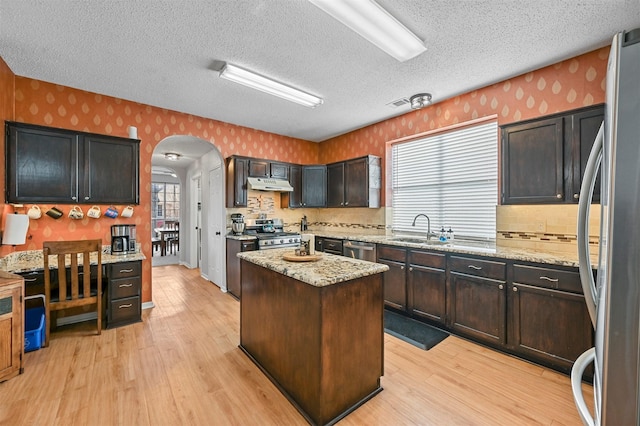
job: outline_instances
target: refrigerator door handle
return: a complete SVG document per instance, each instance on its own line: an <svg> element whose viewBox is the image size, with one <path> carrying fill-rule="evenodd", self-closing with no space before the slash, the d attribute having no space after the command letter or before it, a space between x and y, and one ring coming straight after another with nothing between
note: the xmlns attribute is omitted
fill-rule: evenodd
<svg viewBox="0 0 640 426"><path fill-rule="evenodd" d="M581 187L578 208L577 242L578 246L579 271L586 304L594 328L596 324L596 284L592 273L588 240L589 226L589 212L597 175L602 159L602 153L604 133L604 121L600 127L590 153L585 169L583 180Z"/></svg>
<svg viewBox="0 0 640 426"><path fill-rule="evenodd" d="M574 363L571 372L571 383L574 400L583 424L590 426L594 426L595 422L587 406L582 389L582 377L585 370L595 359L595 348L590 348L578 357Z"/></svg>

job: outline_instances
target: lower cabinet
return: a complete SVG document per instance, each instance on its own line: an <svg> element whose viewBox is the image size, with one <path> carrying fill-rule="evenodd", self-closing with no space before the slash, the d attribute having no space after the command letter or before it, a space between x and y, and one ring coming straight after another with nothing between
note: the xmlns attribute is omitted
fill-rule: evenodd
<svg viewBox="0 0 640 426"><path fill-rule="evenodd" d="M569 373L575 359L583 352L594 345L593 329L581 289L579 273L573 270L546 268L515 264L513 268L513 280L509 285L509 348L528 358Z"/></svg>
<svg viewBox="0 0 640 426"><path fill-rule="evenodd" d="M447 299L446 270L446 256L442 253L436 253L417 250L409 250L408 255L408 269L407 280L408 312L414 316L444 325L446 321L446 303Z"/></svg>
<svg viewBox="0 0 640 426"><path fill-rule="evenodd" d="M107 303L106 307L107 321L106 328L112 328L117 327L141 321L141 277L142 261L130 261L125 262L106 264L107 292Z"/></svg>
<svg viewBox="0 0 640 426"><path fill-rule="evenodd" d="M20 276L12 274L0 272L0 382L10 379L22 373L22 367L24 347L24 318L23 280Z"/></svg>
<svg viewBox="0 0 640 426"><path fill-rule="evenodd" d="M237 240L228 238L226 241L226 266L227 290L232 296L239 300L241 296L241 285L240 260L237 256L238 253L248 251L252 251L257 249L256 244L256 240Z"/></svg>
<svg viewBox="0 0 640 426"><path fill-rule="evenodd" d="M343 255L343 241L339 239L319 237L315 239L315 250L320 252L324 252L337 255Z"/></svg>
<svg viewBox="0 0 640 426"><path fill-rule="evenodd" d="M377 246L377 253L378 263L384 264L388 266L390 270L383 272L383 294L385 306L393 308L397 310L406 311L407 307L406 268L407 250L399 247L383 246Z"/></svg>
<svg viewBox="0 0 640 426"><path fill-rule="evenodd" d="M451 256L449 260L451 297L450 306L450 327L455 332L489 344L506 344L507 332L506 313L507 309L506 296L506 264L502 262L496 262L467 257Z"/></svg>

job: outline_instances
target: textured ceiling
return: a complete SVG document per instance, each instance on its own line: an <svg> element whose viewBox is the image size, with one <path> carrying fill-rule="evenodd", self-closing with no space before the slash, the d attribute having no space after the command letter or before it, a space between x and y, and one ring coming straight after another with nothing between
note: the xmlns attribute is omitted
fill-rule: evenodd
<svg viewBox="0 0 640 426"><path fill-rule="evenodd" d="M614 33L640 27L640 0L545 0L529 1L507 0L377 0L392 14L425 41L429 50L417 57L401 64L305 0L138 0L132 1L0 0L0 54L15 74L305 140L321 141L409 111L408 105L393 109L386 104L422 92L432 92L434 103L609 44ZM227 61L301 88L326 99L324 104L312 110L220 79L211 68L214 60Z"/></svg>

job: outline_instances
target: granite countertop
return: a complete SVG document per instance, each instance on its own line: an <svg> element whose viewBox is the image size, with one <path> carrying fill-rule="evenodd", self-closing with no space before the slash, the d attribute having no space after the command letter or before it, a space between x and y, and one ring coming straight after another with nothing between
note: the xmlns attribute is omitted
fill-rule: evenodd
<svg viewBox="0 0 640 426"><path fill-rule="evenodd" d="M229 239L242 241L251 240L255 240L258 238L254 235L248 235L242 234L238 235L230 233L226 235L226 238Z"/></svg>
<svg viewBox="0 0 640 426"><path fill-rule="evenodd" d="M0 260L0 271L4 271L12 273L20 273L36 271L40 271L44 269L44 262L42 250L29 250L11 253ZM146 258L142 252L137 252L133 254L119 255L111 255L111 246L103 246L102 253L102 263L104 264L143 260ZM57 256L50 256L49 264L51 269L58 269ZM97 263L97 259L95 255L91 257L91 264ZM82 262L79 258L79 265Z"/></svg>
<svg viewBox="0 0 640 426"><path fill-rule="evenodd" d="M295 253L290 247L289 248L275 249L251 251L238 253L237 257L311 285L321 287L384 272L390 268L386 265L325 253L315 253L321 257L319 261L299 262L283 260L283 255Z"/></svg>
<svg viewBox="0 0 640 426"><path fill-rule="evenodd" d="M548 253L530 250L498 246L494 243L484 243L462 240L455 240L451 243L443 245L435 243L425 244L393 240L401 236L356 234L351 233L328 231L308 231L316 236L357 241L424 249L455 253L475 255L482 255L497 258L572 267L580 266L576 254ZM592 267L597 267L597 251L592 250L592 256L591 261Z"/></svg>

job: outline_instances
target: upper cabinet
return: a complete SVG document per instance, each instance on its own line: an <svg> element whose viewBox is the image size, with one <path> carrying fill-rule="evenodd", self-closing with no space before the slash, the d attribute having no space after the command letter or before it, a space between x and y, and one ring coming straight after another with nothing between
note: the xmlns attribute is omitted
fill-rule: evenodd
<svg viewBox="0 0 640 426"><path fill-rule="evenodd" d="M285 163L271 162L265 160L253 159L249 159L249 166L248 175L249 177L268 178L273 178L288 179L289 173L289 165Z"/></svg>
<svg viewBox="0 0 640 426"><path fill-rule="evenodd" d="M100 135L12 122L7 122L5 127L6 133L6 200L10 203L33 202L66 203L118 204L139 204L139 140Z"/></svg>
<svg viewBox="0 0 640 426"><path fill-rule="evenodd" d="M380 207L381 169L379 157L371 155L363 157L327 165L327 207L365 207L376 208Z"/></svg>
<svg viewBox="0 0 640 426"><path fill-rule="evenodd" d="M231 156L226 159L226 171L227 177L226 182L227 186L226 191L226 207L230 208L237 207L247 207L247 181L249 166L249 159Z"/></svg>
<svg viewBox="0 0 640 426"><path fill-rule="evenodd" d="M325 165L311 165L305 166L290 164L288 172L289 182L293 188L292 192L283 193L281 197L281 208L287 208L322 207L326 207L327 170Z"/></svg>
<svg viewBox="0 0 640 426"><path fill-rule="evenodd" d="M589 153L604 117L604 105L598 105L528 121L502 126L502 204L561 203L572 203L578 201L582 178ZM599 201L599 187L597 183L593 201Z"/></svg>

